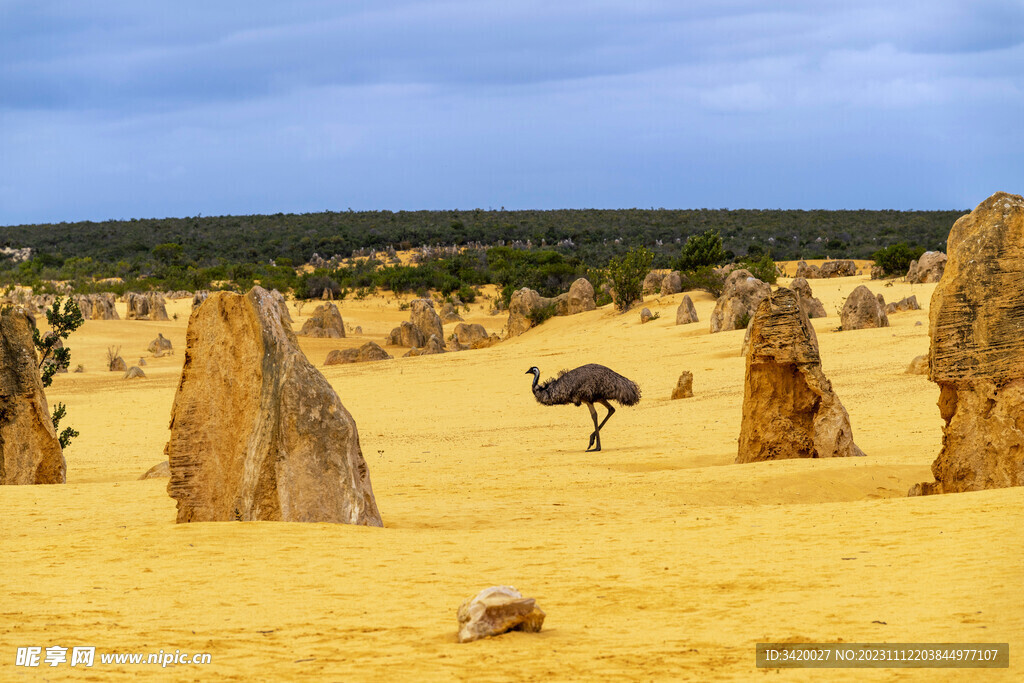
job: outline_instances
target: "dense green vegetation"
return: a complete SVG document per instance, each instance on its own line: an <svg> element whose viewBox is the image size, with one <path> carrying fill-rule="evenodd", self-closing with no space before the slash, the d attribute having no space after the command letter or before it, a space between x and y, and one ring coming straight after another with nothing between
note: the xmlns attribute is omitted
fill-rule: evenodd
<svg viewBox="0 0 1024 683"><path fill-rule="evenodd" d="M338 297L378 287L400 292L458 294L463 300L474 295L472 287L488 282L499 284L506 302L515 289L526 285L549 297L565 290L574 279L585 275L597 288L607 276L607 266L636 246L650 250L653 268L678 268L699 280L711 272L707 266L742 260L752 269L776 260L832 257L865 258L901 241L918 249L944 249L950 226L963 211L835 211L630 209L626 210L348 212L128 220L0 227L0 246L33 248L33 259L19 264L0 257L0 285L18 283L46 292L49 280L69 281L76 291L189 290L231 287L243 291L256 282L304 297L319 297L328 288ZM457 256L445 251L414 268L368 261L347 267L327 267L299 276L295 269L314 255L347 257L359 250L405 249L423 245L456 245L468 248Z"/></svg>
<svg viewBox="0 0 1024 683"><path fill-rule="evenodd" d="M28 247L57 259L90 258L96 263L136 266L154 262L154 249L160 244L178 244L182 250L158 254L161 258L202 267L225 263L257 263L288 258L294 264L306 263L315 251L326 258L336 253L347 257L356 249L408 248L425 244L468 244L474 242L496 246L519 241L573 255L589 265L605 265L612 256L624 254L630 246L646 246L656 253L655 267L668 267L688 237L712 230L722 235L724 249L743 257L752 245L759 245L776 260L834 257L867 258L879 248L901 241L931 249L942 249L952 223L966 211L684 210L652 209L520 211L477 211L349 212L120 220L0 227L0 246Z"/></svg>
<svg viewBox="0 0 1024 683"><path fill-rule="evenodd" d="M872 256L877 266L881 267L883 272L887 276L894 276L903 275L907 273L911 261L919 259L926 249L922 247L912 247L905 242L901 242L876 251Z"/></svg>
<svg viewBox="0 0 1024 683"><path fill-rule="evenodd" d="M621 257L613 257L609 263L608 270L609 279L614 292L613 298L616 308L621 311L626 311L636 302L642 299L643 282L650 269L654 256L651 251L643 247L634 247Z"/></svg>

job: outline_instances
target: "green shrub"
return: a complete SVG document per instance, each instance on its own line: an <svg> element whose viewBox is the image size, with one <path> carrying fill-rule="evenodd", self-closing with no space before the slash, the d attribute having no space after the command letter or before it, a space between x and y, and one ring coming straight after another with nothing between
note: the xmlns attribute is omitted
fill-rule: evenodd
<svg viewBox="0 0 1024 683"><path fill-rule="evenodd" d="M57 340L66 340L71 332L79 328L84 322L82 314L73 297L68 296L61 308L61 297L57 296L50 308L44 311L52 332L41 334L37 328L33 328L33 342L39 354L39 366L43 387L51 386L53 376L59 369L68 367L70 360L70 349L66 347L57 348ZM63 432L59 432L59 424L66 412L65 404L59 403L55 407L51 417L55 432L59 433L58 439L62 449L66 448L74 437L78 436L79 432L70 427L65 428Z"/></svg>
<svg viewBox="0 0 1024 683"><path fill-rule="evenodd" d="M466 304L475 302L477 294L475 289L468 285L464 285L458 289L458 297Z"/></svg>
<svg viewBox="0 0 1024 683"><path fill-rule="evenodd" d="M642 300L642 290L643 280L649 272L654 253L644 247L636 247L630 249L622 258L612 258L609 263L608 268L609 279L615 292L614 301L617 309L623 312L627 311L635 303Z"/></svg>
<svg viewBox="0 0 1024 683"><path fill-rule="evenodd" d="M911 247L904 241L879 250L872 255L877 266L881 267L886 276L899 276L907 273L911 261L919 259L926 249L922 247Z"/></svg>
<svg viewBox="0 0 1024 683"><path fill-rule="evenodd" d="M777 279L777 273L776 264L768 254L762 254L760 258L754 259L749 257L745 258L738 262L739 267L746 269L755 277L764 282L772 284L776 283Z"/></svg>
<svg viewBox="0 0 1024 683"><path fill-rule="evenodd" d="M554 303L550 303L548 304L534 309L528 313L527 317L534 326L538 326L556 314L556 307Z"/></svg>
<svg viewBox="0 0 1024 683"><path fill-rule="evenodd" d="M689 237L682 250L681 256L678 262L678 271L692 271L707 266L715 266L723 263L728 259L723 247L722 238L717 230L708 230L700 234Z"/></svg>
<svg viewBox="0 0 1024 683"><path fill-rule="evenodd" d="M715 272L711 266L706 266L695 270L687 272L681 272L680 276L682 284L682 291L691 291L696 290L705 291L716 297L720 297L724 287L725 276Z"/></svg>

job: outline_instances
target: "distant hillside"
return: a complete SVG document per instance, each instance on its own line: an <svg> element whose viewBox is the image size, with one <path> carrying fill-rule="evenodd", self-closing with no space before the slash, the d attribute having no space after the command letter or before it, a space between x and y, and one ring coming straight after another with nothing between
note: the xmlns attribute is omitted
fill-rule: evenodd
<svg viewBox="0 0 1024 683"><path fill-rule="evenodd" d="M657 253L656 265L677 257L682 243L690 236L712 228L721 232L725 248L740 257L752 249L769 253L775 260L833 257L869 258L876 249L898 242L942 250L951 225L964 211L885 211L711 210L625 209L621 210L345 212L153 219L10 226L0 227L0 247L32 248L35 255L60 263L69 258L90 258L99 263L136 262L149 259L155 246L168 243L180 244L182 261L199 265L222 263L256 263L285 258L296 264L307 262L313 253L348 256L355 250L442 244L530 242L536 248L543 244L593 265L606 265L608 258L634 245L648 246Z"/></svg>

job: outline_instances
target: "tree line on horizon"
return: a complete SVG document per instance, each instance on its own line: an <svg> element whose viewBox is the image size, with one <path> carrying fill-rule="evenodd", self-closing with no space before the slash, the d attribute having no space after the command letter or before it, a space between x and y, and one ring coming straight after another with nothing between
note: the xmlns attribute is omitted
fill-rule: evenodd
<svg viewBox="0 0 1024 683"><path fill-rule="evenodd" d="M652 268L672 268L687 272L699 270L684 252L714 234L716 262L742 261L765 272L773 260L832 258L870 258L877 254L919 253L926 249L944 250L950 228L962 211L645 210L621 210L348 212L207 217L47 224L0 227L0 246L33 249L33 258L20 264L0 257L0 284L21 284L44 287L51 280L70 281L76 291L121 291L137 289L190 290L227 287L243 289L255 282L307 297L320 296L326 287L340 294L382 286L395 292L437 290L446 295L489 282L501 285L506 300L512 289L527 285L550 297L577 277L588 277L596 286L612 260L624 258L631 249L647 249ZM295 271L316 253L323 257L417 247L424 245L470 246L461 254L443 252L414 268L374 261L320 268L302 275ZM96 282L104 278L121 278L121 284Z"/></svg>

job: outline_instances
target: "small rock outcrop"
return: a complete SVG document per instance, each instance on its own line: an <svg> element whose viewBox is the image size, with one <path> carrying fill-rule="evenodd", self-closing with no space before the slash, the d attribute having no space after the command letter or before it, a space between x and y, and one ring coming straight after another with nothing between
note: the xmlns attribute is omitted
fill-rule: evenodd
<svg viewBox="0 0 1024 683"><path fill-rule="evenodd" d="M256 286L244 296L226 292L213 293L192 315L187 332L185 361L172 410L169 441L166 447L171 473L167 491L177 502L177 522L267 520L382 525L355 423L324 376L305 358L290 327L282 321L280 308L268 291Z"/></svg>
<svg viewBox="0 0 1024 683"><path fill-rule="evenodd" d="M794 458L812 458L862 456L863 452L854 443L848 414L822 371L816 336L793 290L780 288L760 304L751 323L750 347L747 355L744 397L737 463Z"/></svg>
<svg viewBox="0 0 1024 683"><path fill-rule="evenodd" d="M821 301L814 297L810 286L805 278L801 277L797 277L790 283L789 288L796 292L800 304L803 309L809 318L822 318L827 317L826 311Z"/></svg>
<svg viewBox="0 0 1024 683"><path fill-rule="evenodd" d="M661 284L661 295L667 295L676 294L682 292L682 280L679 271L673 271L665 275Z"/></svg>
<svg viewBox="0 0 1024 683"><path fill-rule="evenodd" d="M929 370L928 355L921 355L914 358L909 365L906 371L907 374L927 375Z"/></svg>
<svg viewBox="0 0 1024 683"><path fill-rule="evenodd" d="M386 360L393 358L385 350L373 341L370 341L357 348L353 348L342 350L332 350L328 355L325 361L324 365L333 365Z"/></svg>
<svg viewBox="0 0 1024 683"><path fill-rule="evenodd" d="M126 320L142 320L165 321L169 320L166 310L166 304L163 295L156 292L150 292L142 293L130 292L125 295L128 306Z"/></svg>
<svg viewBox="0 0 1024 683"><path fill-rule="evenodd" d="M21 306L0 309L0 484L56 484L65 482L66 464L59 441L54 429L37 363L37 356L33 340L34 323L29 313Z"/></svg>
<svg viewBox="0 0 1024 683"><path fill-rule="evenodd" d="M572 315L596 309L595 293L592 284L585 278L579 278L572 283L568 292L567 309L566 315Z"/></svg>
<svg viewBox="0 0 1024 683"><path fill-rule="evenodd" d="M172 350L172 343L167 338L163 337L162 333L158 333L158 337L155 339L148 345L147 350L152 353L162 355Z"/></svg>
<svg viewBox="0 0 1024 683"><path fill-rule="evenodd" d="M109 293L98 293L76 296L75 299L82 313L84 319L91 320L115 320L120 319L116 309L116 300L114 294Z"/></svg>
<svg viewBox="0 0 1024 683"><path fill-rule="evenodd" d="M540 632L546 615L536 604L535 599L524 597L516 588L509 586L493 586L479 592L475 597L465 600L457 610L459 643L465 643L515 630L530 632Z"/></svg>
<svg viewBox="0 0 1024 683"><path fill-rule="evenodd" d="M910 295L897 302L893 302L885 305L885 311L886 315L898 312L903 312L915 310L920 310L921 308L917 300L916 295Z"/></svg>
<svg viewBox="0 0 1024 683"><path fill-rule="evenodd" d="M392 329L386 340L386 344L408 348L415 348L423 346L426 341L421 332L410 321L404 321L397 327Z"/></svg>
<svg viewBox="0 0 1024 683"><path fill-rule="evenodd" d="M857 268L855 262L850 260L837 259L839 260L829 260L822 264L817 275L818 278L823 278L848 277L857 275Z"/></svg>
<svg viewBox="0 0 1024 683"><path fill-rule="evenodd" d="M850 330L888 327L889 323L885 310L885 304L864 285L860 285L848 296L840 313L842 330Z"/></svg>
<svg viewBox="0 0 1024 683"><path fill-rule="evenodd" d="M769 297L771 290L770 285L754 277L745 269L738 269L731 272L725 281L722 294L718 299L710 321L710 332L714 333L744 328L762 301Z"/></svg>
<svg viewBox="0 0 1024 683"><path fill-rule="evenodd" d="M479 341L488 339L489 336L485 328L479 324L473 324L459 323L455 327L450 339L459 347L464 348L473 348L473 344Z"/></svg>
<svg viewBox="0 0 1024 683"><path fill-rule="evenodd" d="M139 477L139 480L143 480L159 478L169 478L171 475L170 467L168 461L164 461L152 467Z"/></svg>
<svg viewBox="0 0 1024 683"><path fill-rule="evenodd" d="M947 240L948 260L932 296L929 312L930 323L929 378L939 386L939 410L944 422L942 448L931 468L936 481L915 485L910 494L964 492L1024 485L1024 299L1024 197L1001 192L989 197L970 213L956 221Z"/></svg>
<svg viewBox="0 0 1024 683"><path fill-rule="evenodd" d="M406 352L403 357L412 357L445 353L446 349L441 339L434 333L422 347L413 348Z"/></svg>
<svg viewBox="0 0 1024 683"><path fill-rule="evenodd" d="M110 359L108 363L108 371L117 372L126 372L128 368L127 364L122 357L118 355Z"/></svg>
<svg viewBox="0 0 1024 683"><path fill-rule="evenodd" d="M443 324L444 323L462 322L464 320L452 303L448 302L443 305L439 316Z"/></svg>
<svg viewBox="0 0 1024 683"><path fill-rule="evenodd" d="M684 295L682 300L677 309L676 314L676 325L681 325L699 322L695 307L689 295Z"/></svg>
<svg viewBox="0 0 1024 683"><path fill-rule="evenodd" d="M665 276L665 271L657 270L648 272L642 284L642 294L646 295L659 293Z"/></svg>
<svg viewBox="0 0 1024 683"><path fill-rule="evenodd" d="M508 339L522 334L533 327L530 315L544 306L547 300L534 290L527 288L523 288L513 293L509 304L509 316L505 326L503 336Z"/></svg>
<svg viewBox="0 0 1024 683"><path fill-rule="evenodd" d="M804 261L802 260L798 262L795 277L797 278L812 279L819 278L819 267L815 265L809 265Z"/></svg>
<svg viewBox="0 0 1024 683"><path fill-rule="evenodd" d="M645 307L641 310L640 315L640 320L641 324L644 324L651 321L651 320L655 319L653 314L650 309Z"/></svg>
<svg viewBox="0 0 1024 683"><path fill-rule="evenodd" d="M932 283L939 282L943 275L947 262L947 255L938 251L930 251L924 253L919 259L910 263L906 277L907 282L912 283Z"/></svg>
<svg viewBox="0 0 1024 683"><path fill-rule="evenodd" d="M346 338L344 322L340 313L335 304L329 302L316 307L313 313L303 325L299 334L305 336L317 338ZM274 299L275 306L279 305Z"/></svg>
<svg viewBox="0 0 1024 683"><path fill-rule="evenodd" d="M440 339L444 339L443 324L440 318L435 311L433 301L429 299L416 299L411 302L411 313L410 320L414 327L418 329L424 339L428 340L432 335L436 335Z"/></svg>
<svg viewBox="0 0 1024 683"><path fill-rule="evenodd" d="M671 398L672 400L692 397L694 395L692 387L693 377L692 372L688 371L682 372L672 393Z"/></svg>
<svg viewBox="0 0 1024 683"><path fill-rule="evenodd" d="M194 309L198 307L209 296L209 291L205 290L199 290L194 293L193 297L192 308Z"/></svg>
<svg viewBox="0 0 1024 683"><path fill-rule="evenodd" d="M131 366L126 372L123 379L131 379L146 378L144 371L138 366Z"/></svg>

